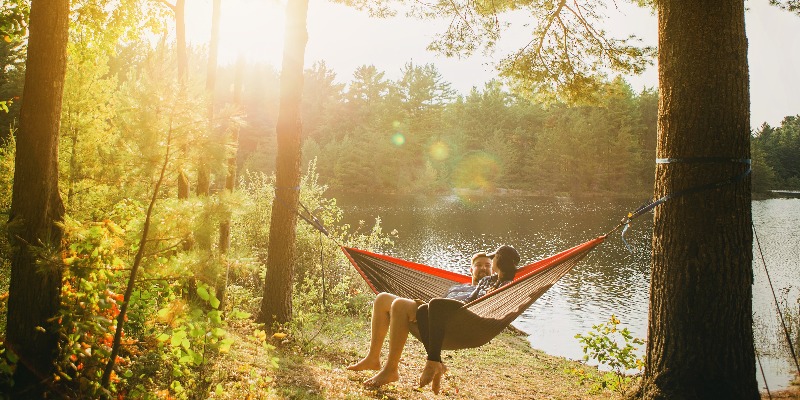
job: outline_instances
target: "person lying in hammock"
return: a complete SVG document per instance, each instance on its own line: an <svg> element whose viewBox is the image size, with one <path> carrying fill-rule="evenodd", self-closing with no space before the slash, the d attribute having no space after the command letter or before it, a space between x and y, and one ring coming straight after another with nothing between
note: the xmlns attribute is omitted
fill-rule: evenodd
<svg viewBox="0 0 800 400"><path fill-rule="evenodd" d="M377 374L363 383L367 386L377 387L399 380L399 363L409 332L413 332L417 337L419 332L417 324L417 310L422 301L400 297L390 293L383 292L378 294L374 302L371 323L371 338L368 353L362 360L347 367L348 370L358 371L367 370L380 370ZM443 297L463 301L472 295L481 280L491 275L492 262L486 253L482 252L472 256L471 270L472 280L471 284L458 284L451 287ZM381 369L380 355L384 339L389 332L389 350L385 366Z"/></svg>
<svg viewBox="0 0 800 400"><path fill-rule="evenodd" d="M387 330L390 334L387 363L377 374L363 383L368 386L380 386L399 379L398 365L409 331L421 338L428 354L428 361L419 382L421 387L431 383L434 391L438 393L445 369L441 361L441 349L444 338L444 325L451 313L462 306L513 280L519 258L518 252L510 246L500 246L493 254L478 253L472 257L472 285L459 284L451 287L443 298L432 299L430 304L385 293L380 293L373 304L372 335L368 356L347 368L351 370L376 370L380 368L380 352ZM489 276L489 266L497 275Z"/></svg>
<svg viewBox="0 0 800 400"><path fill-rule="evenodd" d="M425 347L428 359L419 379L419 388L432 384L432 390L438 395L441 385L441 379L447 370L441 359L441 353L445 335L445 326L450 316L464 305L492 291L512 282L516 274L516 267L520 260L519 254L512 246L502 245L486 256L492 259L491 267L494 274L481 279L471 294L462 301L446 298L434 298L429 303L419 306L416 313L416 318L421 340Z"/></svg>

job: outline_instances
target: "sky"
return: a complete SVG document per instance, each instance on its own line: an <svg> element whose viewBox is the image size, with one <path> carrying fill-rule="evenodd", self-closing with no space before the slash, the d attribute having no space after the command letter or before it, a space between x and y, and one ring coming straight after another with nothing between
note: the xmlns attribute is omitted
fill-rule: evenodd
<svg viewBox="0 0 800 400"><path fill-rule="evenodd" d="M380 19L367 17L366 13L324 0L310 0L308 22L309 39L306 50L306 66L322 60L337 74L337 81L345 83L350 81L356 68L362 65L374 65L390 79L399 79L401 69L408 61L417 64L433 63L446 81L462 94L467 94L472 87L482 88L485 82L497 77L495 66L506 55L529 41L529 31L519 25L504 33L494 54L479 54L464 58L447 58L425 49L435 35L444 30L447 21L422 21L401 17ZM751 126L755 129L765 122L777 127L785 116L800 114L800 46L795 39L800 35L800 16L770 6L767 0L747 0L746 26L749 48L751 107ZM279 0L223 0L219 59L221 64L231 64L241 52L250 61L270 63L279 69L283 43L283 3ZM606 30L620 38L634 33L646 44L655 46L657 41L657 17L650 12L619 0L608 10ZM194 0L187 2L187 36L193 45L203 45L209 41L211 0ZM657 70L654 64L641 75L624 77L636 90L657 87Z"/></svg>

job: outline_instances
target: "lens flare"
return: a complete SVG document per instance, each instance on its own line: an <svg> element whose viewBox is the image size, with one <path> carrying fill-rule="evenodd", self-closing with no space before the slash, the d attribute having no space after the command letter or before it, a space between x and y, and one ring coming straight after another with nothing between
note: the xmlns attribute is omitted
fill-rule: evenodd
<svg viewBox="0 0 800 400"><path fill-rule="evenodd" d="M463 158L455 165L452 176L452 186L455 188L490 190L494 188L494 184L500 175L500 167L499 163L493 155L483 152L474 152L467 155Z"/></svg>
<svg viewBox="0 0 800 400"><path fill-rule="evenodd" d="M397 132L391 137L391 141L394 145L398 146L402 146L405 142L406 140L403 134L399 132Z"/></svg>
<svg viewBox="0 0 800 400"><path fill-rule="evenodd" d="M449 146L443 142L439 141L432 144L429 149L429 154L434 160L441 161L449 157Z"/></svg>

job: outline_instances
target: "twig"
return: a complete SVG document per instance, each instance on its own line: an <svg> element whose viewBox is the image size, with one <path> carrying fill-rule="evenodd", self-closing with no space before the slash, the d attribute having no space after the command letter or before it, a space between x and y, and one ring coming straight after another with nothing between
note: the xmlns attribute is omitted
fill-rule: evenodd
<svg viewBox="0 0 800 400"><path fill-rule="evenodd" d="M165 173L169 160L173 130L172 121L173 111L170 115L166 147L166 151L159 177L153 192L147 212L138 249L133 264L122 304L117 319L117 325L111 352L101 379L102 388L109 389L110 377L114 367L116 357L119 353L119 348L127 310L133 290L134 284L136 280L136 276L144 254L144 250L151 221L152 214Z"/></svg>

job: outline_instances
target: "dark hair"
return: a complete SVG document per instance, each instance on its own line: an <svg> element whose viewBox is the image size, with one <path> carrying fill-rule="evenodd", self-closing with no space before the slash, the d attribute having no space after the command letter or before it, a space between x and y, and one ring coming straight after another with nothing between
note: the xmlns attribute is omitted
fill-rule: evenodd
<svg viewBox="0 0 800 400"><path fill-rule="evenodd" d="M499 255L499 259L497 265L501 272L505 280L513 279L516 273L516 267L520 260L519 253L512 246L506 245L502 245L492 253L487 255L488 257L493 258Z"/></svg>

